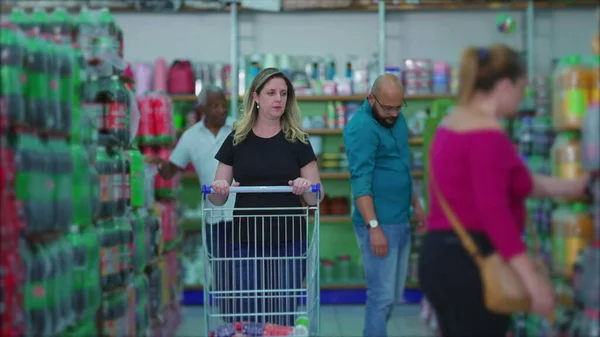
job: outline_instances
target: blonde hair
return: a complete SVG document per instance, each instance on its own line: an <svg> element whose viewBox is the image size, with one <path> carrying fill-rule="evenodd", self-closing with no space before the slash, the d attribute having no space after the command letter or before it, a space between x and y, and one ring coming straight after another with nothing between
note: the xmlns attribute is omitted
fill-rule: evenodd
<svg viewBox="0 0 600 337"><path fill-rule="evenodd" d="M256 122L258 114L258 107L253 97L253 93L260 94L266 84L273 78L281 78L286 82L287 88L287 99L285 108L280 120L283 132L287 141L292 142L299 141L303 143L308 143L308 135L301 129L301 112L297 102L293 86L291 82L282 72L275 68L265 68L258 73L250 85L243 99L243 113L240 119L233 126L234 131L233 142L234 146L239 144L246 139Z"/></svg>
<svg viewBox="0 0 600 337"><path fill-rule="evenodd" d="M515 82L525 75L526 70L522 59L515 50L503 44L495 44L488 48L479 48L471 47L464 50L462 54L459 75L458 105L467 105L477 91L488 92L492 90L497 82L503 79L507 78Z"/></svg>

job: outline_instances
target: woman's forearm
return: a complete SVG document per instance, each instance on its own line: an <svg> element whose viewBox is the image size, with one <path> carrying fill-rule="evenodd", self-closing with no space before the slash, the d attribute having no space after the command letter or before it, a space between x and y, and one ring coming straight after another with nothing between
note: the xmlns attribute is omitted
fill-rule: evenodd
<svg viewBox="0 0 600 337"><path fill-rule="evenodd" d="M585 179L583 178L575 180L571 180L548 176L538 175L533 176L534 188L532 194L533 197L542 198L560 197L575 198L584 196L585 192Z"/></svg>
<svg viewBox="0 0 600 337"><path fill-rule="evenodd" d="M222 206L227 202L228 198L228 196L219 195L215 194L210 194L209 196L208 194L208 199L213 205L218 206Z"/></svg>
<svg viewBox="0 0 600 337"><path fill-rule="evenodd" d="M309 192L302 194L302 197L306 204L313 206L317 204L317 193ZM321 187L319 194L319 202L323 200L324 196L324 190L322 184Z"/></svg>

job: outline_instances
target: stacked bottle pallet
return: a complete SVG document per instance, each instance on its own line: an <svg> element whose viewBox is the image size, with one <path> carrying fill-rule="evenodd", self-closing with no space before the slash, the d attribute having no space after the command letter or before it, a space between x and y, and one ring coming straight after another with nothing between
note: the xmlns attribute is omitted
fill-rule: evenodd
<svg viewBox="0 0 600 337"><path fill-rule="evenodd" d="M150 336L150 298L156 297L151 290L153 277L159 269L159 283L174 286L176 272L160 267L161 240L161 220L153 210L153 176L146 167L141 152L130 145L137 125L137 103L130 90L122 80L122 48L120 31L107 10L93 12L84 9L76 20L59 8L50 15L37 8L31 15L16 9L10 16L11 25L3 23L0 42L3 52L0 105L1 139L0 191L2 195L2 268L0 273L2 336L42 336L56 335L89 336ZM170 325L158 328L171 336L178 321L170 318ZM178 265L177 254L166 259L173 265ZM178 298L171 293L165 298Z"/></svg>
<svg viewBox="0 0 600 337"><path fill-rule="evenodd" d="M95 143L92 114L81 108L86 68L81 50L58 22L59 12L53 14L51 18L37 13L29 17L23 13L13 13L10 24L2 23L0 42L3 53L1 76L2 160L3 193L2 248L2 336L81 335L94 335L96 328L95 319L100 300L98 239L93 224L98 192L97 175L93 164Z"/></svg>

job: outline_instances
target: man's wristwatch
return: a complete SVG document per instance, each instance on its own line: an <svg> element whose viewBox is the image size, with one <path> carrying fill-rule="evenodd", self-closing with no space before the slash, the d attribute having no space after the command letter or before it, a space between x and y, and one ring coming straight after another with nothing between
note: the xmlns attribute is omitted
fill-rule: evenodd
<svg viewBox="0 0 600 337"><path fill-rule="evenodd" d="M368 229L377 228L379 225L378 221L374 219L368 222L367 227Z"/></svg>

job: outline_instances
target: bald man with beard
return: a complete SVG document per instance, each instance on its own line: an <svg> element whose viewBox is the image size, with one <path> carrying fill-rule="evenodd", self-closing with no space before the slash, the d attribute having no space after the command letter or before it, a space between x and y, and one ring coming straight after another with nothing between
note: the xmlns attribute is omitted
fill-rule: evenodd
<svg viewBox="0 0 600 337"><path fill-rule="evenodd" d="M355 208L352 219L360 248L367 284L367 299L363 337L387 337L387 325L394 305L402 296L408 271L411 230L410 225L411 205L420 226L424 224L425 214L417 198L413 193L408 140L408 129L402 111L405 106L404 91L399 78L391 74L385 74L377 78L366 100L344 129L344 141L351 175L350 179Z"/></svg>

